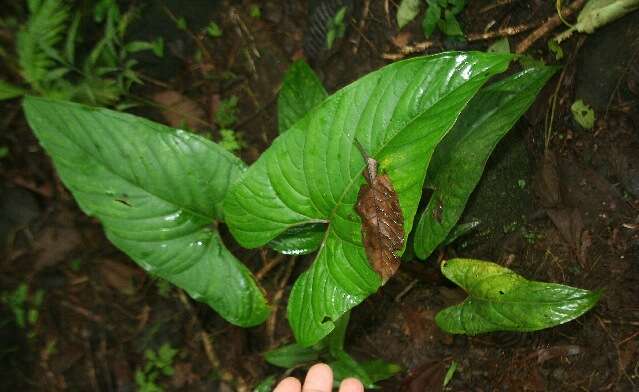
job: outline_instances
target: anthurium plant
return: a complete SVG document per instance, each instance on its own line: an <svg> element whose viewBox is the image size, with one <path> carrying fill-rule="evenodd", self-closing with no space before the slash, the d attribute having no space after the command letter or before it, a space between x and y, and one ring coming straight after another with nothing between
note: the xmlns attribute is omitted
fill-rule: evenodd
<svg viewBox="0 0 639 392"><path fill-rule="evenodd" d="M267 296L249 269L226 248L217 230L224 223L238 243L246 248L270 247L285 254L312 254L312 265L296 279L288 303L288 318L298 347L329 347L325 341L348 312L377 290L401 267L400 256L406 251L408 234L413 233L414 254L424 260L451 235L494 147L529 107L538 93L557 69L539 65L490 83L490 79L506 71L514 57L510 54L451 52L399 61L372 72L329 96L313 71L304 62L296 62L285 76L278 104L280 134L251 166L204 137L123 113L43 98L25 97L24 107L29 123L44 148L52 158L59 175L83 211L100 220L110 241L149 273L161 277L184 289L192 298L205 303L234 325L249 327L265 322L270 312ZM529 281L514 272L491 262L456 258L442 263L442 273L469 293L464 303L442 310L435 320L446 332L472 334L494 331L533 331L561 324L582 315L596 303L600 293L557 284ZM424 211L417 210L426 187L434 193ZM303 351L301 356L315 358L312 352ZM333 357L339 359L339 350L333 350Z"/></svg>

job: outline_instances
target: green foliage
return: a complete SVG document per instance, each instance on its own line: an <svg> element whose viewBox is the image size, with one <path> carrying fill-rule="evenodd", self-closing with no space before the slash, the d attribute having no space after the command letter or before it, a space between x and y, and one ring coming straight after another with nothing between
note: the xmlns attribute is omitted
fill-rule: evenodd
<svg viewBox="0 0 639 392"><path fill-rule="evenodd" d="M496 41L492 44L491 44L487 50L488 52L495 53L510 53L510 45L508 40L509 39L505 37Z"/></svg>
<svg viewBox="0 0 639 392"><path fill-rule="evenodd" d="M349 377L355 377L362 381L366 388L376 388L376 382L389 378L401 371L401 367L395 364L379 360L359 362L352 358L344 349L344 343L346 331L349 320L348 312L337 322L335 330L319 343L311 347L303 347L296 343L290 344L268 352L264 354L266 361L273 365L287 369L309 365L321 359L327 362L333 370L334 380L336 388L342 380Z"/></svg>
<svg viewBox="0 0 639 392"><path fill-rule="evenodd" d="M298 60L291 65L285 75L279 95L277 103L278 109L278 129L280 134L284 133L288 129L310 111L322 102L328 95L320 80L307 63L302 60Z"/></svg>
<svg viewBox="0 0 639 392"><path fill-rule="evenodd" d="M260 6L256 4L252 4L249 9L249 15L254 18L259 19L262 17Z"/></svg>
<svg viewBox="0 0 639 392"><path fill-rule="evenodd" d="M206 28L206 32L210 37L217 38L222 37L223 33L222 30L216 22L213 21L212 20Z"/></svg>
<svg viewBox="0 0 639 392"><path fill-rule="evenodd" d="M240 149L244 147L244 143L239 137L235 131L231 129L221 129L220 131L221 139L219 145L226 150L232 153L239 151Z"/></svg>
<svg viewBox="0 0 639 392"><path fill-rule="evenodd" d="M549 67L529 69L489 86L478 93L468 105L453 128L437 147L427 173L426 186L434 190L427 207L422 213L414 237L415 254L421 259L425 259L441 244L458 221L471 194L480 179L487 161L496 145L534 101L538 93L557 69Z"/></svg>
<svg viewBox="0 0 639 392"><path fill-rule="evenodd" d="M277 379L275 375L270 375L260 382L253 390L253 392L272 392Z"/></svg>
<svg viewBox="0 0 639 392"><path fill-rule="evenodd" d="M458 366L457 362L453 360L446 373L443 382L443 387L446 387L450 382L456 371Z"/></svg>
<svg viewBox="0 0 639 392"><path fill-rule="evenodd" d="M552 39L548 41L548 49L553 53L554 53L556 61L557 60L561 60L564 56L564 52L560 45L555 39Z"/></svg>
<svg viewBox="0 0 639 392"><path fill-rule="evenodd" d="M34 329L39 318L39 310L42 304L44 297L44 291L40 289L36 291L31 295L29 293L29 287L27 283L22 283L12 292L4 292L0 297L1 301L8 306L11 311L13 312L16 324L19 327L28 330L28 338L35 338L35 333Z"/></svg>
<svg viewBox="0 0 639 392"><path fill-rule="evenodd" d="M496 331L535 331L567 322L581 315L593 307L600 297L599 293L558 284L529 281L509 269L490 262L465 259L453 259L442 263L441 268L443 274L453 282L466 290L469 296L463 303L440 311L436 316L437 325L448 333L475 335L481 333Z"/></svg>
<svg viewBox="0 0 639 392"><path fill-rule="evenodd" d="M424 258L442 242L450 242L477 224L473 222L455 226L494 146L521 116L556 69L542 66L530 69L481 89L491 77L504 71L515 56L508 54L473 52L452 52L400 61L371 73L328 97L307 65L297 62L286 77L278 104L281 134L249 169L221 146L193 134L120 113L29 96L23 103L28 120L41 144L52 157L61 178L86 213L100 219L110 240L148 271L186 290L191 296L209 305L231 322L242 327L260 324L270 312L262 291L248 269L224 247L216 226L224 221L239 244L249 248L271 246L285 253L305 253L318 249L310 268L297 278L288 301L288 316L297 344L266 355L273 363L287 367L318 358L327 359L341 376L355 375L371 387L378 378L397 372L397 367L377 362L356 362L343 350L348 311L381 287L381 278L371 267L362 243L361 220L354 210L366 165L353 140L358 139L394 185L404 219L404 244L413 227L424 185L435 187L428 209L421 215L415 237L415 252ZM593 299L586 305L576 292L589 296L590 292L559 285L529 282L510 271L509 281L489 274L498 267L450 261L445 273L463 269L485 273L492 286L476 285L471 275L446 275L469 291L470 300L440 313L437 320L449 332L477 333L485 330L543 328L577 317L595 304ZM455 324L456 309L464 309L463 317L475 321L486 314L481 290L510 289L516 285L534 288L539 299L567 293L559 310L528 302L526 312L497 299L488 310L505 311L513 317L531 314L531 320L512 324L498 320L489 325ZM236 123L237 97L223 101L215 117L221 129ZM553 319L539 324L535 310L551 310Z"/></svg>
<svg viewBox="0 0 639 392"><path fill-rule="evenodd" d="M402 0L398 8L396 18L399 29L401 29L418 15L420 9L420 5L422 0Z"/></svg>
<svg viewBox="0 0 639 392"><path fill-rule="evenodd" d="M422 28L425 36L429 38L437 28L448 37L463 40L464 34L457 20L456 16L463 11L466 5L466 0L426 0L428 6L422 24Z"/></svg>
<svg viewBox="0 0 639 392"><path fill-rule="evenodd" d="M571 111L576 122L581 126L586 129L592 129L594 125L595 121L595 114L593 110L590 106L583 102L580 98L571 105Z"/></svg>
<svg viewBox="0 0 639 392"><path fill-rule="evenodd" d="M580 12L576 24L566 31L556 37L557 42L561 42L571 36L574 31L585 33L592 33L597 29L627 14L639 9L639 0L589 0Z"/></svg>
<svg viewBox="0 0 639 392"><path fill-rule="evenodd" d="M65 0L44 0L29 2L29 17L17 34L16 47L20 76L30 88L26 89L0 82L0 99L13 98L28 93L59 99L73 100L98 105L115 105L119 103L119 108L131 107L131 102L121 101L127 95L133 83L142 83L135 69L137 62L128 55L141 50L149 50L161 57L163 53L163 40L159 38L152 42L137 41L126 43L124 39L127 29L136 14L136 10L132 9L125 13L121 13L116 2L112 0L103 0L96 3L93 9L93 18L95 22L104 24L104 32L102 37L81 62L76 59L76 41L83 17L80 11L73 12ZM6 53L1 56L6 59L11 55Z"/></svg>
<svg viewBox="0 0 639 392"><path fill-rule="evenodd" d="M421 193L427 166L435 147L452 126L467 103L491 75L504 71L510 62L511 56L480 53L445 53L397 62L370 74L332 95L278 138L233 186L224 203L226 223L239 243L248 248L263 246L291 228L316 223L328 223L321 246L310 269L301 275L295 284L288 304L288 316L298 344L309 346L319 341L334 328L334 321L380 287L380 276L370 268L361 240L361 221L353 210L359 188L364 181L361 174L365 164L353 141L356 136L391 180L397 192L404 217L404 233L410 233Z"/></svg>
<svg viewBox="0 0 639 392"><path fill-rule="evenodd" d="M335 40L343 37L345 32L345 24L344 19L347 11L347 7L343 5L336 13L328 22L328 26L326 37L326 44L328 49L331 49Z"/></svg>
<svg viewBox="0 0 639 392"><path fill-rule="evenodd" d="M238 109L237 107L238 99L236 96L232 96L229 98L221 101L217 110L215 114L215 121L219 127L224 128L231 128L237 121L237 117Z"/></svg>
<svg viewBox="0 0 639 392"><path fill-rule="evenodd" d="M244 169L244 163L218 145L197 135L174 129L126 114L40 98L26 97L24 107L28 121L45 150L51 155L62 180L71 191L85 213L100 219L110 240L148 272L163 278L187 291L192 297L208 304L232 323L243 326L255 325L265 320L269 311L261 291L249 270L225 248L216 229L210 224L223 219L222 201L231 183L236 180Z"/></svg>
<svg viewBox="0 0 639 392"><path fill-rule="evenodd" d="M179 352L168 344L163 344L157 352L150 349L146 350L145 353L146 362L143 368L136 370L135 375L135 379L139 392L163 392L162 388L156 384L158 377L163 376L170 376L174 374L173 363L174 357Z"/></svg>
<svg viewBox="0 0 639 392"><path fill-rule="evenodd" d="M9 147L4 146L0 146L0 159L2 159L8 156L10 152L8 148Z"/></svg>

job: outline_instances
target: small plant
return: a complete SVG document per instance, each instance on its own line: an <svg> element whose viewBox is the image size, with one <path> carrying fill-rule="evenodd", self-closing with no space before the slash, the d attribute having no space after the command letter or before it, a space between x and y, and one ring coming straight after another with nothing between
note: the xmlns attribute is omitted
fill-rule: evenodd
<svg viewBox="0 0 639 392"><path fill-rule="evenodd" d="M347 11L347 7L343 5L336 13L333 17L328 20L327 25L326 44L329 51L333 45L335 40L343 37L346 29L344 20Z"/></svg>
<svg viewBox="0 0 639 392"><path fill-rule="evenodd" d="M101 220L109 239L147 271L169 281L210 306L231 323L245 327L261 324L271 312L263 291L250 270L225 247L217 228L224 222L237 242L246 248L270 247L284 254L313 254L311 266L294 283L288 302L288 319L298 346L345 363L354 372L352 360L330 343L345 327L348 312L391 279L408 247L421 260L475 225L457 224L495 146L529 107L557 68L540 65L487 84L491 77L504 73L516 56L508 53L450 52L396 62L367 75L329 96L308 65L298 61L286 75L278 100L279 137L250 167L220 146L203 137L123 113L30 96L23 102L28 121L45 150L51 155L61 178L86 213ZM471 335L494 331L534 331L568 322L592 309L601 294L558 284L529 281L512 271L485 260L453 259L441 263L442 273L469 293L467 300L438 312L436 322L445 332ZM215 119L220 126L235 123L236 98L219 109ZM424 186L433 189L424 209L419 208ZM390 230L379 230L375 222L388 222Z"/></svg>
<svg viewBox="0 0 639 392"><path fill-rule="evenodd" d="M28 338L35 338L35 329L39 316L39 309L42 304L44 296L44 291L40 289L31 295L29 293L29 288L27 283L22 283L12 292L7 292L3 293L1 298L3 302L10 308L14 315L15 321L17 326L28 331Z"/></svg>
<svg viewBox="0 0 639 392"><path fill-rule="evenodd" d="M221 101L217 110L215 114L215 121L219 127L224 128L231 128L237 121L238 105L238 99L236 96L232 96L229 98Z"/></svg>
<svg viewBox="0 0 639 392"><path fill-rule="evenodd" d="M466 0L426 0L427 6L425 14L422 23L422 28L424 35L428 38L438 29L446 36L452 38L462 40L464 39L464 34L456 17L459 14L463 11L466 5ZM419 13L422 1L420 0L403 0L400 4L397 14L397 22L400 29L416 17Z"/></svg>
<svg viewBox="0 0 639 392"><path fill-rule="evenodd" d="M18 61L15 68L15 78L20 78L26 86L19 86L0 80L0 100L18 97L28 93L53 98L70 100L97 105L115 106L119 109L125 109L135 103L125 100L133 83L142 83L136 70L137 61L131 58L132 53L149 50L159 57L163 56L163 40L159 38L152 42L141 41L125 42L124 37L128 27L138 13L135 7L122 14L115 0L103 0L95 4L93 11L93 21L104 25L104 35L80 62L77 57L77 36L84 20L90 17L78 11L73 11L65 0L42 0L40 1L28 1L28 18L17 34L16 45L16 53L0 52L0 57L8 63L13 63L13 57L17 57Z"/></svg>
<svg viewBox="0 0 639 392"><path fill-rule="evenodd" d="M356 377L364 384L365 388L377 388L375 383L389 378L401 371L401 366L379 360L372 360L359 363L344 350L344 343L349 317L348 312L338 322L334 331L320 342L310 347L303 347L296 343L290 344L268 352L264 354L266 361L272 365L287 369L309 365L319 360L325 361L333 369L335 388L343 380L349 377Z"/></svg>
<svg viewBox="0 0 639 392"><path fill-rule="evenodd" d="M244 142L241 139L237 132L232 129L221 129L220 131L221 139L219 143L221 147L230 152L233 153L237 152L245 146Z"/></svg>
<svg viewBox="0 0 639 392"><path fill-rule="evenodd" d="M222 30L216 22L213 21L212 20L206 28L206 31L209 36L213 38L218 38L222 37L223 33Z"/></svg>
<svg viewBox="0 0 639 392"><path fill-rule="evenodd" d="M156 384L158 377L163 376L170 376L174 374L173 363L174 357L179 352L168 344L163 344L157 352L150 349L145 350L145 354L146 362L143 368L139 369L135 372L135 379L139 392L163 392L162 388Z"/></svg>

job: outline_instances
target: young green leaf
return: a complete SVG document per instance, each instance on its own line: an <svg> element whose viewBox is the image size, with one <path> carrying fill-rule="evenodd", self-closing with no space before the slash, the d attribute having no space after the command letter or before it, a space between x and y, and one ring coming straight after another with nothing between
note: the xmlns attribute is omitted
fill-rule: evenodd
<svg viewBox="0 0 639 392"><path fill-rule="evenodd" d="M307 63L302 60L298 60L291 65L284 76L282 87L279 94L277 103L278 107L278 125L279 133L282 134L298 121L312 109L322 102L328 95L320 80Z"/></svg>
<svg viewBox="0 0 639 392"><path fill-rule="evenodd" d="M295 283L288 305L288 316L298 343L306 347L317 342L334 329L334 322L381 286L380 276L370 267L362 244L361 221L354 209L360 187L364 181L362 174L366 163L353 142L356 137L392 182L397 193L404 218L404 233L409 233L420 197L427 166L435 146L452 126L468 101L491 76L506 69L512 57L508 55L451 52L397 62L368 75L334 94L281 135L233 187L225 201L225 216L231 232L241 245L251 248L264 245L292 227L315 223L329 223L313 265Z"/></svg>
<svg viewBox="0 0 639 392"><path fill-rule="evenodd" d="M442 10L440 6L435 2L429 3L429 4L422 22L422 29L424 34L426 38L430 37L435 30L440 19Z"/></svg>
<svg viewBox="0 0 639 392"><path fill-rule="evenodd" d="M420 7L422 0L402 0L398 8L397 15L397 23L400 30L402 28L411 21L418 15Z"/></svg>
<svg viewBox="0 0 639 392"><path fill-rule="evenodd" d="M225 248L218 233L210 226L214 221L223 219L222 202L228 188L245 168L240 160L207 139L126 114L69 103L31 97L27 97L23 103L28 121L42 145L52 158L62 180L71 191L83 211L101 221L109 239L147 271L163 278L184 289L194 298L208 304L230 322L242 326L256 325L267 318L269 310L261 291L249 270Z"/></svg>
<svg viewBox="0 0 639 392"><path fill-rule="evenodd" d="M27 92L23 88L13 85L1 79L0 80L0 101L5 100L12 99L23 95Z"/></svg>
<svg viewBox="0 0 639 392"><path fill-rule="evenodd" d="M467 291L469 297L461 304L444 309L436 315L436 322L440 328L449 333L475 335L481 333L496 331L534 331L562 324L577 318L592 308L598 301L601 293L571 287L559 284L530 281L510 270L494 263L484 261L465 259L453 259L442 263L441 270L446 277Z"/></svg>
<svg viewBox="0 0 639 392"><path fill-rule="evenodd" d="M496 41L488 47L487 51L489 52L500 53L510 53L510 45L508 40L509 39L505 37Z"/></svg>
<svg viewBox="0 0 639 392"><path fill-rule="evenodd" d="M216 22L212 21L211 21L207 27L206 30L209 36L216 38L222 37L223 33L221 28L220 27Z"/></svg>
<svg viewBox="0 0 639 392"><path fill-rule="evenodd" d="M275 384L278 378L274 375L270 375L261 381L253 390L253 392L272 392Z"/></svg>
<svg viewBox="0 0 639 392"><path fill-rule="evenodd" d="M583 101L584 100L579 99L571 105L571 111L576 122L581 126L586 129L592 129L594 125L595 121L595 114L592 108Z"/></svg>
<svg viewBox="0 0 639 392"><path fill-rule="evenodd" d="M284 254L299 255L307 254L317 250L321 244L326 230L325 224L321 223L312 223L307 225L295 226L287 230L268 243L268 246L277 251Z"/></svg>
<svg viewBox="0 0 639 392"><path fill-rule="evenodd" d="M443 382L443 386L445 387L449 384L457 369L458 365L458 363L454 360L453 360L445 375Z"/></svg>
<svg viewBox="0 0 639 392"><path fill-rule="evenodd" d="M309 348L303 347L295 343L267 352L264 355L265 360L272 365L284 368L291 368L318 360L319 356L319 352L313 348Z"/></svg>
<svg viewBox="0 0 639 392"><path fill-rule="evenodd" d="M458 220L462 213L470 195L481 177L486 163L495 146L533 102L539 91L555 72L557 68L549 67L541 67L526 70L487 87L478 93L468 105L451 131L438 146L428 169L426 180L426 186L435 190L429 203L419 220L414 237L414 247L416 255L421 259L428 257L445 239Z"/></svg>

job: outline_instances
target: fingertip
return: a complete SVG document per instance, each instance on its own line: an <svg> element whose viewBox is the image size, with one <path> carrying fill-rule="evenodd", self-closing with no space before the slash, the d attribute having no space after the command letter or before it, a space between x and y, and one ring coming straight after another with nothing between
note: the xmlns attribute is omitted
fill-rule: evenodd
<svg viewBox="0 0 639 392"><path fill-rule="evenodd" d="M292 377L287 377L280 382L272 392L301 392L301 385L300 381L296 378Z"/></svg>
<svg viewBox="0 0 639 392"><path fill-rule="evenodd" d="M364 387L362 383L357 379L353 378L347 378L342 381L340 385L339 392L364 392Z"/></svg>
<svg viewBox="0 0 639 392"><path fill-rule="evenodd" d="M312 366L309 370L305 379L303 389L305 391L330 392L332 389L333 376L331 368L327 365L323 363L319 363Z"/></svg>

